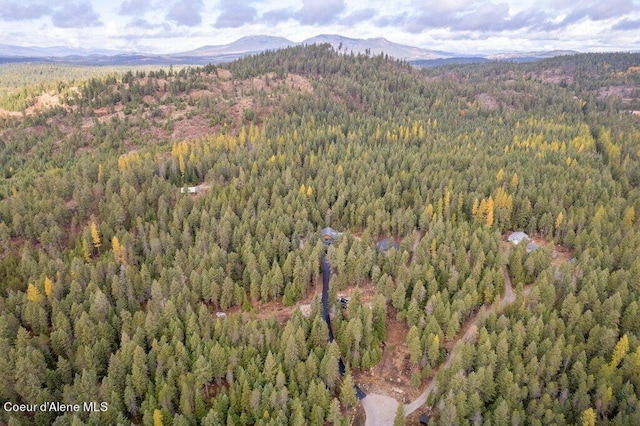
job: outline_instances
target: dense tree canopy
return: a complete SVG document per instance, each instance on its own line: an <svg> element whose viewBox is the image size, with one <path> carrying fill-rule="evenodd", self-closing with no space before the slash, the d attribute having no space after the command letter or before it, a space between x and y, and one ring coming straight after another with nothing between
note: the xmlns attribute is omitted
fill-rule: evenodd
<svg viewBox="0 0 640 426"><path fill-rule="evenodd" d="M340 55L326 46L308 46L261 54L218 67L133 72L89 79L73 90L60 86L62 105L17 117L0 118L0 347L0 400L18 403L107 401L108 412L0 414L6 423L70 424L74 418L90 423L199 424L341 424L355 403L352 372L367 369L381 361L388 312L395 312L409 327L406 342L418 386L446 357L445 343L452 343L466 320L504 294L506 266L514 286L531 290L502 312L489 314L479 328L477 339L457 344L463 355L438 375L438 392L429 399L441 423L639 423L640 367L640 237L637 215L640 210L640 117L630 112L638 108L638 54L577 55L531 64L489 64L420 70L382 56ZM328 250L334 290L373 282L377 295L366 305L355 294L346 310L333 305L335 342L329 343L317 298L308 318L296 309L285 325L256 315L256 305L272 303L295 306L318 282L323 247L319 231L328 224L344 233ZM572 250L572 262L552 261L552 244L528 254L523 245L506 250L502 235L519 229ZM377 252L376 242L391 236L399 248ZM626 100L612 95L612 86L635 95ZM337 370L340 356L349 367L343 379ZM216 311L237 312L218 319ZM195 196L184 190L197 185Z"/></svg>

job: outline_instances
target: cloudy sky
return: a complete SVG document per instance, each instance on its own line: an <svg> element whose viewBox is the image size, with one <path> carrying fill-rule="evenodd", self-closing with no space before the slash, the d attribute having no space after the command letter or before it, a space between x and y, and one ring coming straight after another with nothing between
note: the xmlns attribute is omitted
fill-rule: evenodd
<svg viewBox="0 0 640 426"><path fill-rule="evenodd" d="M0 0L0 43L27 46L65 46L143 51L157 53L181 52L205 45L225 44L245 35L269 34L299 41L318 34L337 34L357 38L384 37L394 42L432 49L471 53L483 52L567 49L586 51L635 50L640 49L640 0L493 0L226 0Z"/></svg>

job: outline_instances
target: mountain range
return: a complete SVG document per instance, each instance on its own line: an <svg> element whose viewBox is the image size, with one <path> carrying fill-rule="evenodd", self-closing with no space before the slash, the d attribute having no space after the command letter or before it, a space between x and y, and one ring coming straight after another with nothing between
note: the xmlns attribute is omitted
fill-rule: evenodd
<svg viewBox="0 0 640 426"><path fill-rule="evenodd" d="M73 48L61 46L51 47L28 47L0 44L0 63L32 61L66 63L82 65L130 65L153 64L201 64L226 62L248 55L298 45L328 43L341 52L348 53L364 53L372 55L384 54L422 66L437 65L445 63L458 63L492 61L500 60L521 62L577 53L573 51L510 52L489 55L461 54L428 49L395 43L383 38L360 39L328 34L323 34L299 42L295 42L282 37L263 35L247 36L225 45L206 45L193 50L168 54L153 54L141 52L130 52L118 50Z"/></svg>

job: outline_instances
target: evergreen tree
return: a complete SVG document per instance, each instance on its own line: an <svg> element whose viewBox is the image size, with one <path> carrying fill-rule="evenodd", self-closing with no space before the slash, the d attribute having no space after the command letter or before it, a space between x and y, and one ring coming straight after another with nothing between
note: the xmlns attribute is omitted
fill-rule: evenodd
<svg viewBox="0 0 640 426"><path fill-rule="evenodd" d="M350 372L346 372L342 380L340 388L340 400L344 406L349 407L355 406L357 402L357 398L354 386L355 386L352 376Z"/></svg>
<svg viewBox="0 0 640 426"><path fill-rule="evenodd" d="M404 426L406 423L404 411L404 404L400 403L399 402L394 419L394 426Z"/></svg>

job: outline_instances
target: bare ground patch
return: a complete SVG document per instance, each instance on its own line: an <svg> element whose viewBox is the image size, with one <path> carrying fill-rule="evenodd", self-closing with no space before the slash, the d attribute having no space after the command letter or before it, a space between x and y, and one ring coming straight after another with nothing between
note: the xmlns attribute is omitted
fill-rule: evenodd
<svg viewBox="0 0 640 426"><path fill-rule="evenodd" d="M626 102L629 102L640 97L640 87L631 85L618 85L616 86L612 86L602 87L597 91L597 95L598 99L603 99L609 97L616 97L621 99Z"/></svg>
<svg viewBox="0 0 640 426"><path fill-rule="evenodd" d="M419 395L420 390L411 386L411 375L414 370L410 363L409 351L405 340L409 330L406 322L396 320L396 312L393 308L389 308L386 325L387 329L387 339L384 345L382 358L377 365L368 370L354 372L354 378L366 393L378 393L393 396L396 400L407 402Z"/></svg>
<svg viewBox="0 0 640 426"><path fill-rule="evenodd" d="M293 74L289 74L287 77L287 86L305 93L309 93L313 92L313 88L310 82L305 78L299 75Z"/></svg>
<svg viewBox="0 0 640 426"><path fill-rule="evenodd" d="M189 118L184 118L180 120L174 121L174 130L171 136L172 139L177 140L193 139L200 138L212 133L212 129L209 125L208 119L200 115L196 115Z"/></svg>
<svg viewBox="0 0 640 426"><path fill-rule="evenodd" d="M499 101L493 96L487 93L482 93L478 95L477 94L476 99L481 108L491 110L496 110L499 106Z"/></svg>
<svg viewBox="0 0 640 426"><path fill-rule="evenodd" d="M290 320L296 310L300 310L303 312L309 309L315 295L320 299L322 295L322 284L317 285L312 283L308 288L307 293L303 299L291 306L284 305L281 300L277 301L262 302L259 300L251 301L251 311L243 311L242 306L233 306L224 312L228 314L242 312L249 312L255 315L257 319L268 319L275 316L279 324L284 325Z"/></svg>
<svg viewBox="0 0 640 426"><path fill-rule="evenodd" d="M26 110L27 114L32 114L36 112L36 111L48 109L61 105L59 96L53 93L44 93L37 97L36 96L35 102Z"/></svg>
<svg viewBox="0 0 640 426"><path fill-rule="evenodd" d="M10 111L2 108L0 108L0 117L21 117L22 115L22 113L14 111Z"/></svg>

